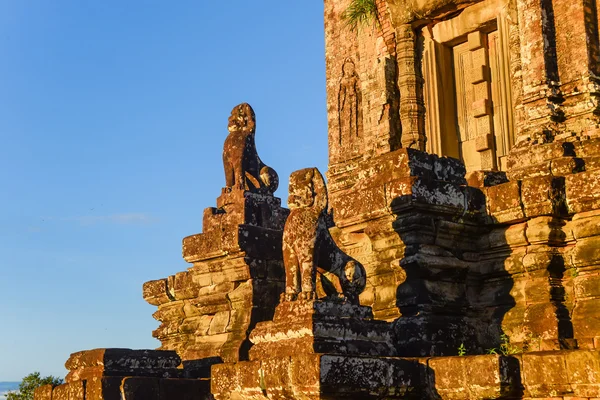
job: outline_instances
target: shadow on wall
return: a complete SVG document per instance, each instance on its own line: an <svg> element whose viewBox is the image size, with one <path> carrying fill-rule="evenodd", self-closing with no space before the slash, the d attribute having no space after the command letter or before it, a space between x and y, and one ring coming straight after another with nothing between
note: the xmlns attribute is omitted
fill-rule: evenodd
<svg viewBox="0 0 600 400"><path fill-rule="evenodd" d="M494 178L483 182L481 190L467 185L464 180L432 174L416 177L412 184L413 194L394 198L390 205L395 217L393 227L405 247L400 265L405 277L396 290L396 303L401 315L393 323L398 355L406 357L481 355L477 357L429 359L427 363L440 380L430 379L429 384L437 388L451 381L460 382L460 378L446 379L450 375L469 372L481 360L479 368L496 369L501 377L501 390L503 398L518 396L522 389L518 356L513 355L530 351L567 349L576 347L565 287L566 265L562 250L566 242L564 229L567 213L564 201L564 178L549 177L547 181L541 180L509 182L502 173L494 173ZM449 196L454 196L460 200L448 201ZM486 365L493 361L496 366Z"/></svg>
<svg viewBox="0 0 600 400"><path fill-rule="evenodd" d="M396 303L401 315L392 323L399 356L410 357L450 356L494 353L498 355L475 357L447 357L436 359L425 358L425 376L422 381L425 398L436 399L446 397L447 392L471 385L468 371L476 366L491 373L495 370L504 378L494 390L511 396L518 395L521 390L519 361L506 356L509 350L504 346L507 337L502 328L503 317L517 304L511 293L515 283L504 265L512 252L505 239L506 226L495 230L486 211L486 198L481 190L466 186L459 178L453 182L418 178L416 185L425 185L430 198L417 200L411 194L394 198L390 206L395 218L393 226L405 247L400 266L406 276L396 290ZM445 192L464 197L452 206L436 202ZM493 230L494 244L488 244ZM482 369L471 371L477 374Z"/></svg>
<svg viewBox="0 0 600 400"><path fill-rule="evenodd" d="M391 208L396 217L393 226L405 246L404 257L399 263L405 274L405 280L397 287L397 303L401 316L393 323L400 356L447 356L460 354L484 354L486 349L499 348L503 337L502 322L505 314L517 304L511 294L514 284L511 274L505 269L505 263L510 254L510 250L501 232L496 232L494 248L483 251L491 233L489 218L486 214L485 196L480 190L453 182L418 178L428 189L426 201L430 204L416 203L414 197L410 195L395 198L391 203ZM467 199L455 202L464 206L439 204L440 192L461 196Z"/></svg>

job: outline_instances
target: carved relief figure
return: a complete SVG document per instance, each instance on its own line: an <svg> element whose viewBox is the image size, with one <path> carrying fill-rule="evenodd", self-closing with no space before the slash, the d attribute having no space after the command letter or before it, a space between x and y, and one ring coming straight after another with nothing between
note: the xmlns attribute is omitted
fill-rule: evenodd
<svg viewBox="0 0 600 400"><path fill-rule="evenodd" d="M327 212L328 202L327 191L323 177L315 167L292 172L290 179L288 205L291 211L285 225L283 236L283 252L286 275L286 289L282 300L291 301L296 299L309 300L317 298L317 289L328 298L344 299L358 304L358 296L366 286L366 276L364 268L360 263L341 251L330 236L327 224Z"/></svg>
<svg viewBox="0 0 600 400"><path fill-rule="evenodd" d="M251 106L245 102L232 109L228 126L229 134L224 143L223 158L226 182L226 187L246 190L265 191L269 193L274 193L278 186L278 177L276 172L261 161L257 153L254 136L256 128L255 114Z"/></svg>
<svg viewBox="0 0 600 400"><path fill-rule="evenodd" d="M354 63L351 59L347 59L342 67L342 77L340 83L338 98L339 126L340 132L339 143L346 142L353 143L358 136L361 128L361 123L360 108L361 98L360 81Z"/></svg>

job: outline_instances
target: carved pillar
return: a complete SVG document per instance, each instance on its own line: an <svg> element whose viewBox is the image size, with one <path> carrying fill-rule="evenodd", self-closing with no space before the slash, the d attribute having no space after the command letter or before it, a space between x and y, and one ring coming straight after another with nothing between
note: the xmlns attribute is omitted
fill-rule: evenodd
<svg viewBox="0 0 600 400"><path fill-rule="evenodd" d="M569 130L576 132L584 131L590 124L587 120L595 113L597 114L600 110L599 98L600 94L600 53L597 7L595 0L571 1L561 1L553 0L553 6L555 15L556 33L556 47L558 51L557 66L560 77L561 91L565 99L563 106Z"/></svg>
<svg viewBox="0 0 600 400"><path fill-rule="evenodd" d="M526 118L523 107L523 90L522 69L520 37L520 31L518 21L518 13L516 1L509 1L509 6L506 15L506 24L499 20L499 26L501 30L508 29L508 39L506 42L508 46L507 53L509 56L509 75L511 78L512 104L514 112L515 145L523 141L527 141L528 137L522 133L526 124Z"/></svg>
<svg viewBox="0 0 600 400"><path fill-rule="evenodd" d="M527 124L530 128L530 138L543 142L548 134L548 124L563 120L563 110L561 109L562 95L560 90L557 63L554 21L554 14L551 0L524 0L517 3L519 19L523 86L523 104L526 114Z"/></svg>
<svg viewBox="0 0 600 400"><path fill-rule="evenodd" d="M398 72L399 78L398 83L400 94L400 116L402 127L402 145L406 148L413 148L421 150L425 150L425 108L423 94L423 85L424 81L422 76L420 62L420 53L417 49L419 41L417 35L410 24L407 24L397 27L397 52Z"/></svg>

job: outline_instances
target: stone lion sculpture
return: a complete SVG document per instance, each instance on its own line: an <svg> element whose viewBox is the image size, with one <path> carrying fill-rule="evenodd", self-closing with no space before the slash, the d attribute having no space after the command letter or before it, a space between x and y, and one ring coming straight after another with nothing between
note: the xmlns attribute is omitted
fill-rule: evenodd
<svg viewBox="0 0 600 400"><path fill-rule="evenodd" d="M366 283L366 276L364 267L338 248L328 230L327 217L328 199L326 185L320 172L315 167L292 172L290 179L288 205L291 211L284 228L283 239L283 254L286 273L286 289L282 297L282 301L309 300L321 297L328 299L339 299L358 304L358 295L364 290Z"/></svg>
<svg viewBox="0 0 600 400"><path fill-rule="evenodd" d="M223 160L226 182L226 187L253 191L274 193L278 186L278 177L276 172L262 162L257 153L255 142L256 121L255 114L251 106L245 102L234 107L229 118L228 128L229 132L224 144Z"/></svg>

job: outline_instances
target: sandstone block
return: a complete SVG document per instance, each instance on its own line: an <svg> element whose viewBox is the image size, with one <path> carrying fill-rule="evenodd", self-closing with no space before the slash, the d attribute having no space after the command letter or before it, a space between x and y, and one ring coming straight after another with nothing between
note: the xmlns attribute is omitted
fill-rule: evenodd
<svg viewBox="0 0 600 400"><path fill-rule="evenodd" d="M221 234L218 230L216 230L190 236L183 239L183 256L186 261L192 263L197 261L201 261L225 255L226 254L223 248L223 241Z"/></svg>
<svg viewBox="0 0 600 400"><path fill-rule="evenodd" d="M197 296L200 289L200 287L193 278L193 274L188 271L180 272L174 275L172 281L172 285L170 289L172 293L172 297L176 300L192 299Z"/></svg>
<svg viewBox="0 0 600 400"><path fill-rule="evenodd" d="M566 213L565 194L565 187L564 178L559 178L548 176L544 177L525 179L521 182L521 201L523 205L525 213L527 217L535 217L545 215L561 215Z"/></svg>
<svg viewBox="0 0 600 400"><path fill-rule="evenodd" d="M551 393L557 396L571 395L573 391L569 381L566 365L565 355L557 352L551 353L526 353L522 355L522 368L523 384L531 397L544 397Z"/></svg>
<svg viewBox="0 0 600 400"><path fill-rule="evenodd" d="M600 273L587 273L579 275L574 278L574 289L575 295L577 299L585 299L596 298L600 299Z"/></svg>
<svg viewBox="0 0 600 400"><path fill-rule="evenodd" d="M123 377L92 377L86 380L85 392L86 394L86 400L121 400L121 393L120 388Z"/></svg>
<svg viewBox="0 0 600 400"><path fill-rule="evenodd" d="M260 361L215 365L212 369L212 390L216 400L228 400L249 398L306 399L333 398L337 399L418 398L429 398L424 394L425 366L414 360L404 360L385 358L352 357L337 355L323 355L319 354L307 355L299 354L292 357L270 358Z"/></svg>
<svg viewBox="0 0 600 400"><path fill-rule="evenodd" d="M229 311L222 311L215 314L210 324L208 334L213 335L223 333L225 333L227 327L229 323L231 312Z"/></svg>
<svg viewBox="0 0 600 400"><path fill-rule="evenodd" d="M566 367L568 378L576 395L582 397L590 397L597 396L600 392L600 353L596 351L573 351L565 353Z"/></svg>
<svg viewBox="0 0 600 400"><path fill-rule="evenodd" d="M572 321L575 338L595 338L596 336L600 336L600 318L598 317L600 314L600 299L596 298L589 299L582 299L577 301L572 312Z"/></svg>
<svg viewBox="0 0 600 400"><path fill-rule="evenodd" d="M172 295L169 293L167 285L167 279L161 279L144 283L143 288L143 297L145 301L152 305L158 306L164 304L168 302L172 299Z"/></svg>
<svg viewBox="0 0 600 400"><path fill-rule="evenodd" d="M600 235L595 237L590 237L577 240L576 244L570 253L572 265L576 267L587 267L600 264Z"/></svg>
<svg viewBox="0 0 600 400"><path fill-rule="evenodd" d="M65 380L69 382L81 381L92 377L113 376L179 376L180 372L177 368L181 361L178 355L173 351L147 350L113 349L95 349L73 353L64 365L70 371Z"/></svg>
<svg viewBox="0 0 600 400"><path fill-rule="evenodd" d="M577 213L600 209L600 170L594 170L592 171L582 172L565 177L566 193L566 197L569 213Z"/></svg>
<svg viewBox="0 0 600 400"><path fill-rule="evenodd" d="M491 187L486 190L488 201L488 212L490 216L500 223L513 222L517 222L525 218L525 215L521 201L521 185L519 181L513 181Z"/></svg>
<svg viewBox="0 0 600 400"><path fill-rule="evenodd" d="M559 322L556 314L556 306L550 302L527 305L523 318L525 318L523 322L534 336L543 339L548 339L552 340L558 338L558 332ZM559 348L557 343L551 349Z"/></svg>
<svg viewBox="0 0 600 400"><path fill-rule="evenodd" d="M494 229L488 234L489 238L490 247L493 248L508 246L514 247L519 246L523 246L529 244L525 233L527 228L527 223L519 223L517 224L513 224L507 227L498 227Z"/></svg>
<svg viewBox="0 0 600 400"><path fill-rule="evenodd" d="M483 355L481 356L455 357L429 358L428 365L431 369L432 379L435 383L435 390L443 399L469 399L502 398L517 394L519 390L520 372L518 359L495 355Z"/></svg>
<svg viewBox="0 0 600 400"><path fill-rule="evenodd" d="M75 381L71 382L65 383L54 388L52 394L52 400L85 400L85 387L83 381Z"/></svg>
<svg viewBox="0 0 600 400"><path fill-rule="evenodd" d="M517 170L524 167L538 164L547 160L550 160L567 156L575 156L574 144L562 142L555 142L553 143L547 143L535 146L535 148L526 148L520 151L513 151L507 158L507 165L510 170Z"/></svg>
<svg viewBox="0 0 600 400"><path fill-rule="evenodd" d="M217 364L212 367L211 372L212 377L211 382L211 391L217 400L225 399L229 399L232 392L240 389L239 377L236 371L236 364Z"/></svg>
<svg viewBox="0 0 600 400"><path fill-rule="evenodd" d="M536 244L553 244L558 245L563 244L566 238L566 234L562 231L565 223L562 219L546 216L531 218L527 223L527 229L526 233L529 243Z"/></svg>
<svg viewBox="0 0 600 400"><path fill-rule="evenodd" d="M593 211L576 214L573 218L569 225L573 232L573 234L576 239L580 239L595 236L600 236L600 210Z"/></svg>
<svg viewBox="0 0 600 400"><path fill-rule="evenodd" d="M172 399L181 400L211 400L212 396L210 393L210 380L206 379L161 379L159 383L159 396L160 400L168 400Z"/></svg>
<svg viewBox="0 0 600 400"><path fill-rule="evenodd" d="M240 246L248 257L255 258L259 258L263 260L281 260L283 256L281 247L283 231L279 230L269 229L246 224L239 226L239 232L238 237Z"/></svg>
<svg viewBox="0 0 600 400"><path fill-rule="evenodd" d="M159 379L155 378L128 377L123 379L121 387L121 396L122 400L161 400L160 395L160 390Z"/></svg>
<svg viewBox="0 0 600 400"><path fill-rule="evenodd" d="M43 385L34 390L34 399L37 400L52 400L52 396L53 386L51 385Z"/></svg>

